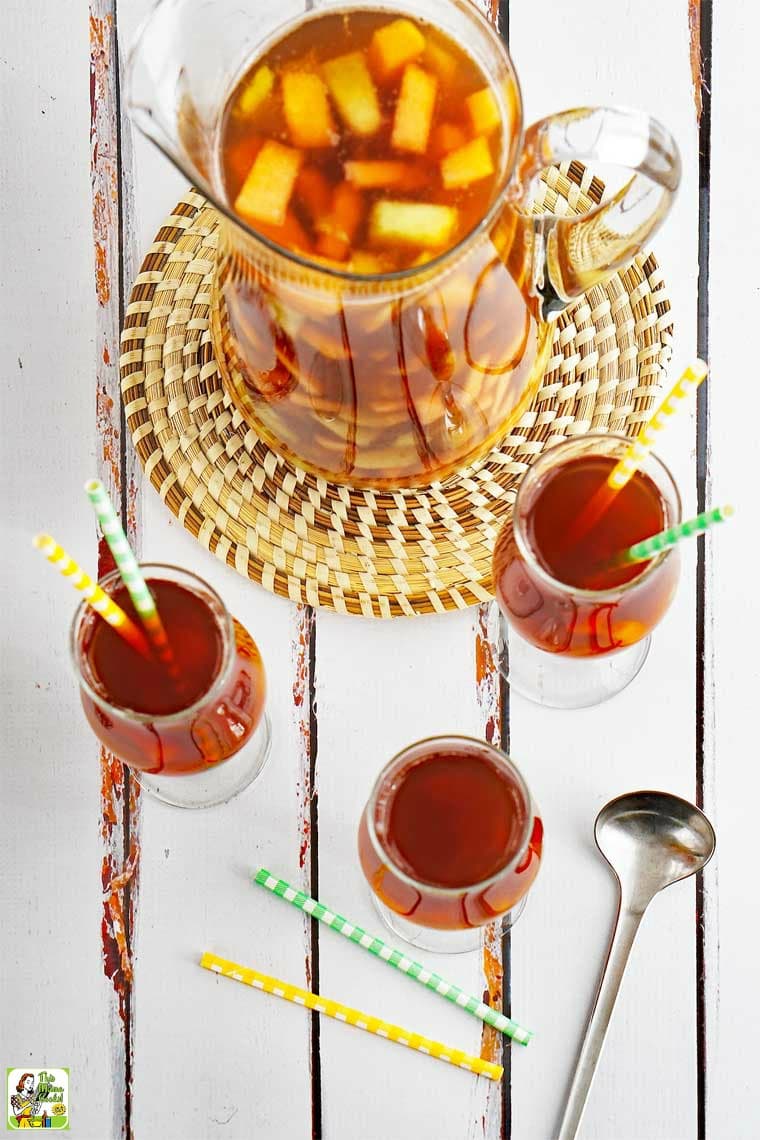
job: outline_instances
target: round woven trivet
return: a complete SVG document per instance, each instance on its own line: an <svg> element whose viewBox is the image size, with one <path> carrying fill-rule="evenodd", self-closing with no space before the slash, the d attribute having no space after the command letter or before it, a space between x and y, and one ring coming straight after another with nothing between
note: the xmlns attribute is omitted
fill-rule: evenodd
<svg viewBox="0 0 760 1140"><path fill-rule="evenodd" d="M308 474L272 451L241 418L224 393L208 326L217 232L217 216L200 195L190 191L158 232L133 287L122 336L121 375L127 422L146 474L170 510L211 552L269 590L294 600L368 616L412 615L466 607L491 597L490 564L496 534L511 508L519 478L537 454L563 438L593 430L635 434L651 409L671 350L672 321L661 273L653 255L643 256L560 315L544 380L530 411L489 456L442 482L408 490L356 490ZM535 208L559 213L582 212L600 200L604 186L579 163L549 169L540 183Z"/></svg>

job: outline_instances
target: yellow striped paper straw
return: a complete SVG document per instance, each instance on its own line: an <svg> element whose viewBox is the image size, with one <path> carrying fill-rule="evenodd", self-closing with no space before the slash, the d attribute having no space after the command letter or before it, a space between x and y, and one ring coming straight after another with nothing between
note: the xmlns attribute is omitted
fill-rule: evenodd
<svg viewBox="0 0 760 1140"><path fill-rule="evenodd" d="M138 614L158 657L176 679L178 672L167 636L153 597L144 578L106 489L99 480L90 480L85 485L85 490L92 504L102 531L113 556L117 568Z"/></svg>
<svg viewBox="0 0 760 1140"><path fill-rule="evenodd" d="M58 570L77 589L92 608L139 652L147 657L151 657L150 648L142 632L113 600L68 554L57 541L48 534L38 534L32 542Z"/></svg>
<svg viewBox="0 0 760 1140"><path fill-rule="evenodd" d="M684 400L699 387L707 375L707 366L702 360L698 360L686 369L653 416L642 429L611 472L607 479L608 488L617 491L623 488L636 472L643 461L656 444L659 435L666 425L667 421L682 405Z"/></svg>
<svg viewBox="0 0 760 1140"><path fill-rule="evenodd" d="M496 1081L500 1080L503 1074L502 1067L436 1041L327 998L207 952L199 960L203 968L316 1011L353 1026Z"/></svg>

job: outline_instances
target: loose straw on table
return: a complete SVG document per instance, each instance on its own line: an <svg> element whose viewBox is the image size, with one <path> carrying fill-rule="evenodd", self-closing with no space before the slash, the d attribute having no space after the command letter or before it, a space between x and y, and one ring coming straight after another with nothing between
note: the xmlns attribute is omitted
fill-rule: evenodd
<svg viewBox="0 0 760 1140"><path fill-rule="evenodd" d="M679 523L635 544L613 559L613 565L622 565L647 561L666 549L670 548L686 538L703 533L717 523L725 521L735 513L732 506L726 505L703 512L689 520Z"/></svg>
<svg viewBox="0 0 760 1140"><path fill-rule="evenodd" d="M656 412L638 434L607 478L607 485L611 490L618 491L628 483L653 448L668 419L681 407L684 400L699 387L707 375L707 365L698 359L693 365L687 367Z"/></svg>
<svg viewBox="0 0 760 1140"><path fill-rule="evenodd" d="M496 1081L500 1080L503 1074L503 1067L484 1060L335 1001L210 953L205 951L200 960L200 965L205 969L303 1006L407 1047Z"/></svg>
<svg viewBox="0 0 760 1140"><path fill-rule="evenodd" d="M150 648L142 632L129 617L97 583L88 575L81 568L51 536L44 534L35 536L33 542L35 547L43 552L49 561L78 590L93 609L143 656L151 657Z"/></svg>
<svg viewBox="0 0 760 1140"><path fill-rule="evenodd" d="M494 1028L509 1036L522 1045L527 1045L533 1034L508 1017L490 1007L478 998L467 994L457 986L412 960L399 950L391 947L381 940L327 908L318 901L297 890L284 880L275 878L268 870L260 868L252 880L329 927L434 992L439 994Z"/></svg>
<svg viewBox="0 0 760 1140"><path fill-rule="evenodd" d="M111 501L102 483L98 480L91 480L85 484L85 489L94 508L97 518L118 570L142 623L159 659L173 675L177 675L177 669L168 639L155 603Z"/></svg>

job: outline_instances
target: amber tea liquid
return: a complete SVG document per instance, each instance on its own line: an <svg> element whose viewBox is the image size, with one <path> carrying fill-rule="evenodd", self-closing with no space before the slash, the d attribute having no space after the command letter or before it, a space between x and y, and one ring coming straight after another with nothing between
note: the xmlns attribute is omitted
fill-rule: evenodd
<svg viewBox="0 0 760 1140"><path fill-rule="evenodd" d="M514 77L505 65L497 84L464 48L432 26L402 13L360 8L351 11L319 13L294 26L252 62L232 91L220 120L219 167L230 209L255 232L304 264L283 260L239 233L222 251L213 320L226 387L244 415L273 449L314 472L356 485L402 486L437 478L486 451L528 403L539 381L550 339L531 286L532 228L520 213L502 203L481 234L476 231L502 193L520 126L520 101ZM442 265L440 258L457 246L457 257Z"/></svg>
<svg viewBox="0 0 760 1140"><path fill-rule="evenodd" d="M147 578L171 646L177 670L174 677L158 659L146 659L100 618L88 612L77 627L78 653L87 687L80 687L84 712L95 734L107 748L132 768L173 777L203 771L230 759L250 740L263 718L266 690L264 666L255 642L239 623L231 618L234 644L225 647L225 633L218 613L210 606L210 597L168 578ZM119 583L110 591L115 601L136 622L140 622L126 588Z"/></svg>
<svg viewBox="0 0 760 1140"><path fill-rule="evenodd" d="M388 774L364 814L359 829L359 853L364 873L378 899L397 913L424 926L454 930L481 925L510 910L525 895L539 869L544 831L524 786L507 761L487 744L463 738L438 738L412 747L396 769Z"/></svg>
<svg viewBox="0 0 760 1140"><path fill-rule="evenodd" d="M616 560L628 547L670 525L665 498L654 479L640 469L622 489L614 493L606 482L618 459L617 455L588 453L565 460L542 475L526 506L519 498L516 506L523 540L522 547L516 542L512 520L504 526L495 548L493 571L497 601L510 626L533 645L548 652L582 657L601 655L630 646L646 637L667 610L678 578L678 555L673 551L655 566L650 563L619 565Z"/></svg>
<svg viewBox="0 0 760 1140"><path fill-rule="evenodd" d="M253 63L228 101L222 130L221 157L226 191L237 212L255 228L289 249L359 273L382 273L409 268L452 246L481 220L491 204L502 161L502 127L500 111L481 69L463 49L434 28L386 12L361 10L325 14L300 24Z"/></svg>

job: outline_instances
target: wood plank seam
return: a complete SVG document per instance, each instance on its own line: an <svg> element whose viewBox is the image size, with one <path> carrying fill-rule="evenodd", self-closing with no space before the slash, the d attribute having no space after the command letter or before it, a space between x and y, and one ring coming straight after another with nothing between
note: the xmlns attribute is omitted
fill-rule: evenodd
<svg viewBox="0 0 760 1140"><path fill-rule="evenodd" d="M316 663L316 615L313 607L299 604L296 608L296 628L294 640L294 655L295 675L293 694L301 744L299 762L298 826L300 838L299 865L301 889L307 894L318 898L319 879L317 754L318 734L315 687ZM309 1024L309 1054L311 1101L311 1140L319 1140L322 1134L322 1094L319 1014L312 1011ZM304 914L304 947L306 988L319 993L319 923Z"/></svg>
<svg viewBox="0 0 760 1140"><path fill-rule="evenodd" d="M497 611L495 601L478 606L475 624L475 656L478 705L482 715L482 734L487 741L507 752L509 747L509 689L503 676L506 648L500 646L490 632L499 626L492 620ZM484 1140L509 1140L511 1133L511 1045L505 1037L484 1025L481 1035L481 1057L502 1064L504 1071L499 1090L486 1089L485 1110L481 1113L480 1128ZM483 1001L511 1017L510 940L509 932L501 936L490 927L485 934L483 950L483 971L485 982ZM470 1121L470 1136L474 1136L476 1121Z"/></svg>
<svg viewBox="0 0 760 1140"><path fill-rule="evenodd" d="M507 648L491 642L489 628L499 628L491 625L495 602L483 602L477 608L475 647L478 700L483 719L483 734L490 743L508 752L509 746L509 689L502 673L506 661L499 658L500 653L507 654ZM501 1140L510 1140L512 1116L511 1093L511 1045L505 1038L484 1026L481 1035L481 1056L501 1063L504 1070L499 1090L487 1089L485 1107L480 1122L483 1140L497 1137ZM511 1015L510 933L499 936L489 929L485 934L483 947L484 1003L501 1008L507 1016ZM488 0L487 16L496 27L505 44L509 48L509 0ZM471 1134L476 1122L470 1121Z"/></svg>
<svg viewBox="0 0 760 1140"><path fill-rule="evenodd" d="M130 540L136 544L138 537L136 504L138 487L134 458L130 462L119 390L118 360L121 317L134 259L130 224L132 200L128 157L124 152L119 91L119 60L115 0L91 0L90 9L91 180L97 309L96 326L96 426L98 437L98 472L119 510ZM115 757L101 748L101 815L103 908L101 943L104 971L112 986L110 1025L114 1075L113 1136L132 1137L131 1109L133 1044L132 969L134 928L137 908L139 868L139 787ZM98 577L113 567L110 553L102 537L99 544Z"/></svg>
<svg viewBox="0 0 760 1140"><path fill-rule="evenodd" d="M698 282L697 299L697 350L700 357L709 363L709 289L712 84L712 0L688 0L692 77L699 143ZM712 650L712 637L706 625L708 614L707 540L697 546L696 589L696 675L695 679L696 723L696 803L702 809L705 805L705 789L708 779L712 787L714 773L705 769L713 760L709 742L715 738L714 709L714 666L708 655ZM704 873L700 871L696 881L696 919L695 942L696 964L697 1140L706 1140L707 1098L706 932L705 925L706 899ZM696 432L696 480L697 512L704 511L711 496L709 382L702 385L697 395Z"/></svg>

